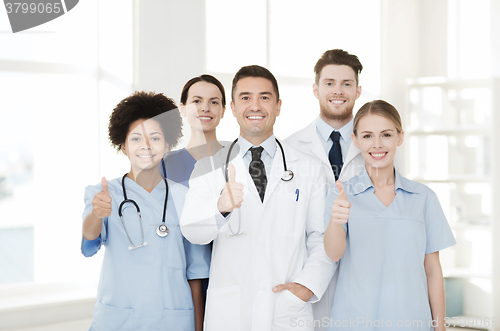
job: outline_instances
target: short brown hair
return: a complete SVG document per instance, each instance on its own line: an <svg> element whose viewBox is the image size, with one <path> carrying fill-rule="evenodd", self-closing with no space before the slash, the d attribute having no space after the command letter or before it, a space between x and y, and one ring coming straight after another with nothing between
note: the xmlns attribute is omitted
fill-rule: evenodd
<svg viewBox="0 0 500 331"><path fill-rule="evenodd" d="M232 82L232 87L231 96L234 101L234 95L236 87L238 81L244 78L251 77L257 77L264 78L268 80L272 83L275 94L276 92L277 102L280 99L279 94L278 84L276 79L272 73L266 68L256 65L251 65L249 66L245 66L239 69L239 70L235 75Z"/></svg>
<svg viewBox="0 0 500 331"><path fill-rule="evenodd" d="M396 108L389 103L383 100L376 100L369 102L365 103L357 112L354 118L353 123L353 132L357 137L357 127L361 118L369 114L375 114L384 117L393 123L398 133L402 133L402 123L401 118Z"/></svg>
<svg viewBox="0 0 500 331"><path fill-rule="evenodd" d="M357 56L349 53L341 49L332 49L334 50L329 50L323 53L319 60L317 62L314 68L315 76L315 81L318 85L322 69L328 65L346 65L352 68L355 74L356 81L356 85L359 85L359 80L358 75L362 72L363 67L360 61Z"/></svg>

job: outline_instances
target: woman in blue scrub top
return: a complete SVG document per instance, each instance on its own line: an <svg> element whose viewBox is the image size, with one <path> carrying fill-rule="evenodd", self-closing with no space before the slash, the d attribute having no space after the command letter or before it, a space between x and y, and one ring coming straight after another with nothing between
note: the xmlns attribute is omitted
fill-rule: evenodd
<svg viewBox="0 0 500 331"><path fill-rule="evenodd" d="M324 242L325 250L332 260L340 261L338 282L328 329L369 330L401 329L406 330L445 330L445 297L442 271L439 259L439 251L456 243L435 193L424 185L404 178L394 169L393 162L397 147L402 144L404 135L399 114L393 106L383 100L376 100L361 107L354 118L352 140L364 156L365 166L359 175L344 183L337 182L330 190L327 201L332 208L327 211L331 216L329 225L325 233Z"/></svg>
<svg viewBox="0 0 500 331"><path fill-rule="evenodd" d="M189 179L194 168L195 163L202 158L215 155L223 146L218 142L216 134L216 129L224 115L226 103L225 91L221 82L211 75L206 74L190 79L184 86L181 95L180 104L180 109L182 116L186 117L191 129L190 139L185 148L168 153L160 166L164 176L185 186L189 186Z"/></svg>
<svg viewBox="0 0 500 331"><path fill-rule="evenodd" d="M85 257L93 256L104 244L105 248L95 311L90 329L94 331L126 330L134 331L171 330L195 331L195 312L202 304L200 279L208 277L207 247L189 243L182 235L178 223L187 190L184 186L163 178L159 170L159 164L165 152L176 145L181 135L182 120L174 102L162 94L136 92L119 103L110 115L109 138L113 146L130 159L130 171L122 177L107 181L103 176L101 184L87 187L85 193L85 206L83 228L82 252ZM156 230L164 223L168 229L168 235ZM121 210L123 218L119 216L120 205L126 199L135 201L123 204ZM203 325L196 325L196 330L201 330Z"/></svg>

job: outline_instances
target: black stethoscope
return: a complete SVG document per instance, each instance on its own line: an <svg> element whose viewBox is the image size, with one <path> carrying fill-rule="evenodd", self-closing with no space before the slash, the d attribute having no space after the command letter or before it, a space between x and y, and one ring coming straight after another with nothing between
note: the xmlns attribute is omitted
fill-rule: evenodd
<svg viewBox="0 0 500 331"><path fill-rule="evenodd" d="M276 139L275 139L281 151L283 160L284 170L281 180L285 181L289 181L293 179L294 174L291 170L287 169L284 150L280 142ZM226 234L226 238L235 238L240 236L246 234L246 230L241 232L241 214L239 214L238 221L238 227L236 233L232 230L230 223L228 227L231 233L232 234ZM231 152L234 146L238 140L238 138L231 143L224 166L224 171L226 183L229 180L228 175L228 168Z"/></svg>
<svg viewBox="0 0 500 331"><path fill-rule="evenodd" d="M144 241L144 236L143 227L140 209L137 203L133 200L127 198L125 186L125 179L129 173L126 173L122 178L122 187L124 198L119 207L119 211L118 212L122 223L126 232L128 238L132 245L133 246L129 246L129 250L132 250L147 245L147 242ZM135 207L138 214L140 223L141 231L141 245L135 245L130 236L124 221L122 213L122 206L127 203L132 203ZM160 224L156 229L156 234L161 237L165 237L169 234L169 230L165 223L165 219L167 207L167 203L169 190L168 184L165 177L163 175L162 177L165 183L166 189L164 204L162 224Z"/></svg>
<svg viewBox="0 0 500 331"><path fill-rule="evenodd" d="M287 169L284 150L280 142L275 138L276 141L281 150L283 160L284 170L281 180L285 181L289 181L293 179L294 175L292 171ZM229 179L228 174L228 168L231 152L234 146L237 142L238 138L234 140L230 146L226 159L226 161L224 165L225 169L224 171L226 183Z"/></svg>

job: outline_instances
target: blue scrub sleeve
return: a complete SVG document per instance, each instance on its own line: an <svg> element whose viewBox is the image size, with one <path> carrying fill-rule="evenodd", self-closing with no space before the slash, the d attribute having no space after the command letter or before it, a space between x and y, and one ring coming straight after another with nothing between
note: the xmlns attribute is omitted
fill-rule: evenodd
<svg viewBox="0 0 500 331"><path fill-rule="evenodd" d="M188 280L209 278L209 274L211 257L211 244L202 245L194 244L190 243L187 239L183 238L185 252L186 258L186 274Z"/></svg>
<svg viewBox="0 0 500 331"><path fill-rule="evenodd" d="M430 189L429 190L425 215L426 237L427 241L425 254L436 252L456 244L456 241L440 204L436 194Z"/></svg>
<svg viewBox="0 0 500 331"><path fill-rule="evenodd" d="M101 245L105 243L107 236L107 227L108 219L106 216L103 220L103 224L102 228L101 233L97 239L91 241L84 239L82 235L81 251L85 257L90 257L94 255L98 252L101 247ZM85 201L85 208L83 214L83 220L91 212L93 208L92 203L94 196L102 190L102 184L91 186L87 186L85 190L84 203Z"/></svg>

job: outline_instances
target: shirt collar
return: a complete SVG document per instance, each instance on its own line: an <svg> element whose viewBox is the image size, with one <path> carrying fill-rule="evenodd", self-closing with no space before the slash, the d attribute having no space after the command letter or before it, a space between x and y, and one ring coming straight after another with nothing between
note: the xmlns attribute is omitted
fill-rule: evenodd
<svg viewBox="0 0 500 331"><path fill-rule="evenodd" d="M398 171L396 169L395 171L395 190L401 189L409 193L414 193L412 194L418 193L416 189L416 183L400 175Z"/></svg>
<svg viewBox="0 0 500 331"><path fill-rule="evenodd" d="M354 177L351 183L351 187L354 195L356 195L365 192L369 188L374 187L372 182L368 174L365 166L362 171L359 175ZM409 193L417 193L416 187L415 183L401 176L397 170L395 170L395 192L399 189L403 190Z"/></svg>
<svg viewBox="0 0 500 331"><path fill-rule="evenodd" d="M273 133L270 137L260 144L261 147L263 147L265 152L272 158L274 157L276 150L277 146L274 134ZM240 135L238 138L238 142L242 155L246 154L250 148L254 147L258 147L259 146L255 146L247 140Z"/></svg>
<svg viewBox="0 0 500 331"><path fill-rule="evenodd" d="M348 123L339 130L340 133L345 142L350 143L351 141L351 134L353 131L353 119L351 119Z"/></svg>
<svg viewBox="0 0 500 331"><path fill-rule="evenodd" d="M328 124L320 117L318 117L316 121L316 127L318 132L325 142L330 138L330 135L334 129ZM348 123L339 130L338 131L341 135L341 139L343 139L348 145L351 141L351 134L353 130L353 119L351 119Z"/></svg>
<svg viewBox="0 0 500 331"><path fill-rule="evenodd" d="M366 165L361 172L350 180L352 189L353 196L364 192L368 189L374 186L366 170Z"/></svg>

